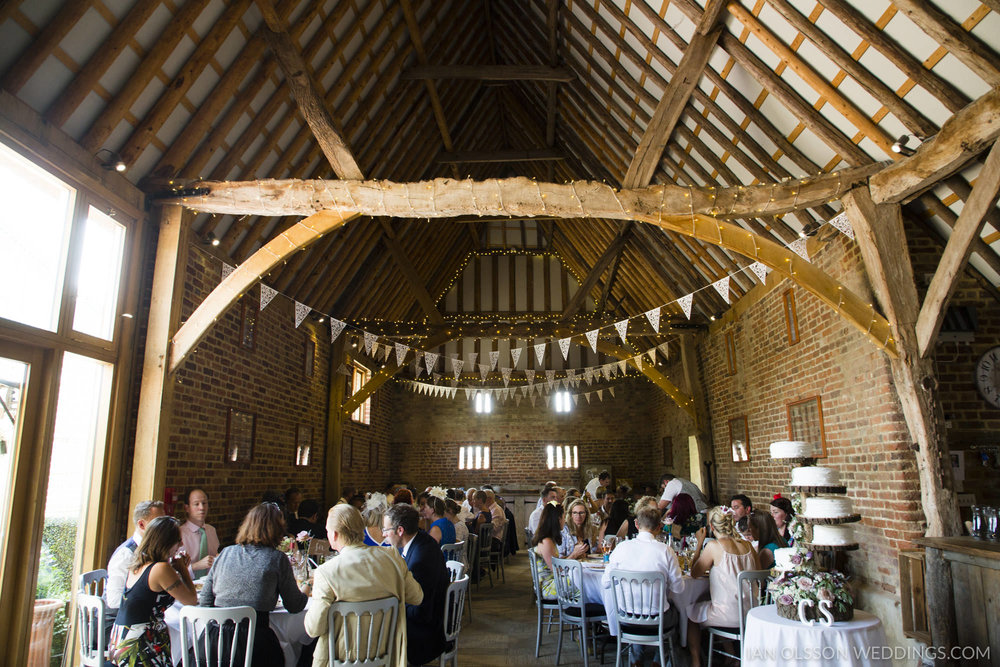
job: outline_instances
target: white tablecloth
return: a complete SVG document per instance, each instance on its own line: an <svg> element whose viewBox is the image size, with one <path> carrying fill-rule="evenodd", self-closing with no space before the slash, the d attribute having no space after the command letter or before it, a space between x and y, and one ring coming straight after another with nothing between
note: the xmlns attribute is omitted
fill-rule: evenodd
<svg viewBox="0 0 1000 667"><path fill-rule="evenodd" d="M269 613L270 626L275 633L285 657L285 667L295 667L301 652L302 646L313 639L306 634L304 627L305 610L293 614L283 608L279 608ZM170 635L172 657L175 665L179 665L181 661L180 620L179 616L182 605L176 602L166 611L164 619L168 627ZM308 609L311 602L310 597L305 608Z"/></svg>
<svg viewBox="0 0 1000 667"><path fill-rule="evenodd" d="M778 616L776 604L753 608L748 614L743 645L743 665L758 667L773 666L817 667L855 665L863 667L888 666L892 664L879 653L888 644L880 620L867 612L855 610L853 621L835 623L827 627L817 623L812 626Z"/></svg>
<svg viewBox="0 0 1000 667"><path fill-rule="evenodd" d="M603 563L583 562L583 587L584 600L589 603L599 603L604 605L608 620L608 624L611 635L617 636L618 624L614 612L614 604L611 588L603 589L601 583L604 570ZM694 578L683 576L684 588L679 592L671 592L669 598L672 605L676 608L679 615L679 630L681 646L687 647L687 632L688 610L696 602L707 596L709 591L709 578Z"/></svg>

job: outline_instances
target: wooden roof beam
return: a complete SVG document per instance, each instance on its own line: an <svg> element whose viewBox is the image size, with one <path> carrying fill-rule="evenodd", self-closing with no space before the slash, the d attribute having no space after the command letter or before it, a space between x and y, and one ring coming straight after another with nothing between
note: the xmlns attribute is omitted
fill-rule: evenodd
<svg viewBox="0 0 1000 667"><path fill-rule="evenodd" d="M403 80L425 80L458 79L482 81L523 81L568 82L575 80L575 75L567 68L527 65L421 65L403 71L399 77Z"/></svg>
<svg viewBox="0 0 1000 667"><path fill-rule="evenodd" d="M9 67L0 81L0 88L16 95L58 46L64 38L90 8L94 4L94 0L78 0L63 4L53 17L33 38L15 62Z"/></svg>
<svg viewBox="0 0 1000 667"><path fill-rule="evenodd" d="M915 326L918 349L921 357L926 357L932 349L944 319L948 303L956 288L960 277L974 248L974 241L980 237L986 214L995 204L1000 196L1000 143L994 143L969 198L959 216L928 289Z"/></svg>
<svg viewBox="0 0 1000 667"><path fill-rule="evenodd" d="M378 221L383 233L383 241L392 254L398 268L403 274L411 290L430 320L435 323L442 323L444 320L428 291L399 242L388 220L379 216Z"/></svg>
<svg viewBox="0 0 1000 667"><path fill-rule="evenodd" d="M958 216L948 207L932 192L928 191L919 196L918 200L926 209L926 214L932 214L944 222L949 228L953 228L957 222ZM975 253L995 272L1000 274L1000 256L981 238L973 241ZM946 245L947 238L942 238L939 230L925 220L925 226L931 229L942 242L942 247ZM992 284L984 278L988 284Z"/></svg>
<svg viewBox="0 0 1000 667"><path fill-rule="evenodd" d="M502 163L564 160L565 156L562 151L550 148L540 149L485 151L441 152L435 162L441 164L476 163Z"/></svg>

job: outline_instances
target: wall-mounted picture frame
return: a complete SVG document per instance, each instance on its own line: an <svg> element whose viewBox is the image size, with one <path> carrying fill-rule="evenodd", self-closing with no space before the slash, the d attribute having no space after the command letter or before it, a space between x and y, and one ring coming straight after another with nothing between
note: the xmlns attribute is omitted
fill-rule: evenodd
<svg viewBox="0 0 1000 667"><path fill-rule="evenodd" d="M730 419L728 422L731 453L733 462L740 463L749 461L749 442L748 421L746 416L740 416Z"/></svg>
<svg viewBox="0 0 1000 667"><path fill-rule="evenodd" d="M672 468L674 464L674 460L672 436L663 436L662 441L662 464L664 468Z"/></svg>
<svg viewBox="0 0 1000 667"><path fill-rule="evenodd" d="M236 464L248 464L252 462L255 436L255 428L256 414L234 408L230 408L228 412L225 457L226 462Z"/></svg>
<svg viewBox="0 0 1000 667"><path fill-rule="evenodd" d="M807 442L812 446L808 456L815 458L821 458L826 456L826 444L821 399L818 395L787 403L788 431L790 440Z"/></svg>
<svg viewBox="0 0 1000 667"><path fill-rule="evenodd" d="M306 338L304 345L304 363L303 370L305 379L313 377L315 362L316 342L311 338Z"/></svg>
<svg viewBox="0 0 1000 667"><path fill-rule="evenodd" d="M299 424L296 428L296 441L295 464L297 466L306 467L310 465L313 434L312 426L304 425Z"/></svg>
<svg viewBox="0 0 1000 667"><path fill-rule="evenodd" d="M242 300L241 323L240 333L241 337L240 343L242 348L252 351L255 349L256 326L257 326L259 301L249 297Z"/></svg>

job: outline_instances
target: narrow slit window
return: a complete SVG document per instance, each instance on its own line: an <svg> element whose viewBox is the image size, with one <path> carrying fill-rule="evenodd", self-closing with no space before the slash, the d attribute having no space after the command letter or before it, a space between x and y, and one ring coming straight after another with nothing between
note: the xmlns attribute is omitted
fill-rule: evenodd
<svg viewBox="0 0 1000 667"><path fill-rule="evenodd" d="M800 338L797 319L797 315L793 290L786 290L783 295L783 305L788 332L788 340L790 346L798 342Z"/></svg>
<svg viewBox="0 0 1000 667"><path fill-rule="evenodd" d="M489 469L490 465L490 447L487 445L475 445L471 446L459 446L458 470L474 470Z"/></svg>
<svg viewBox="0 0 1000 667"><path fill-rule="evenodd" d="M562 445L548 445L545 450L546 458L546 464L548 469L574 469L578 468L578 446Z"/></svg>
<svg viewBox="0 0 1000 667"><path fill-rule="evenodd" d="M351 381L351 394L354 395L371 379L371 372L362 366L354 363ZM359 406L351 415L352 421L368 425L371 417L371 394Z"/></svg>
<svg viewBox="0 0 1000 667"><path fill-rule="evenodd" d="M735 338L734 333L731 331L725 334L726 357L727 363L727 375L736 375L736 361Z"/></svg>

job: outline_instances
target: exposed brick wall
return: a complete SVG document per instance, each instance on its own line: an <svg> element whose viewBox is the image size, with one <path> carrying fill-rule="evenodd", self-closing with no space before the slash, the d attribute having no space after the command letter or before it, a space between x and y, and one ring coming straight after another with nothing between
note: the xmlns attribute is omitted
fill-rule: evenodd
<svg viewBox="0 0 1000 667"><path fill-rule="evenodd" d="M693 420L682 410L662 391L657 391L650 394L650 416L653 422L654 442L659 444L660 449L659 464L660 473L655 476L656 485L660 474L667 472L683 478L691 478L691 467L688 439L694 432ZM681 363L678 359L660 371L681 387L680 379L683 375ZM663 451L663 440L668 436L672 445L672 465L667 465Z"/></svg>
<svg viewBox="0 0 1000 667"><path fill-rule="evenodd" d="M392 451L390 445L390 438L394 416L392 392L384 386L372 395L371 424L365 425L351 421L349 416L345 419L344 428L345 447L342 460L342 486L352 487L363 492L376 490L381 491L392 481L391 474ZM357 357L358 361L367 368L377 369L381 366L370 359L364 358L362 354ZM349 453L352 460L346 460Z"/></svg>
<svg viewBox="0 0 1000 667"><path fill-rule="evenodd" d="M887 357L850 324L802 288L794 288L800 336L798 344L789 345L782 295L792 284L785 280L736 320L704 341L700 348L721 497L738 492L747 493L756 504L766 505L776 491L788 495L789 466L769 459L768 443L788 438L787 403L814 396L821 397L828 456L821 463L839 470L857 511L864 517L854 530L862 549L849 557L849 570L865 581L890 593L897 588L896 551L924 531L916 466L900 405L894 390ZM857 246L844 237L836 236L812 262L860 294L871 298ZM729 446L729 419L744 415L749 419L750 461L733 464ZM728 331L736 336L736 374L728 375L724 335Z"/></svg>

